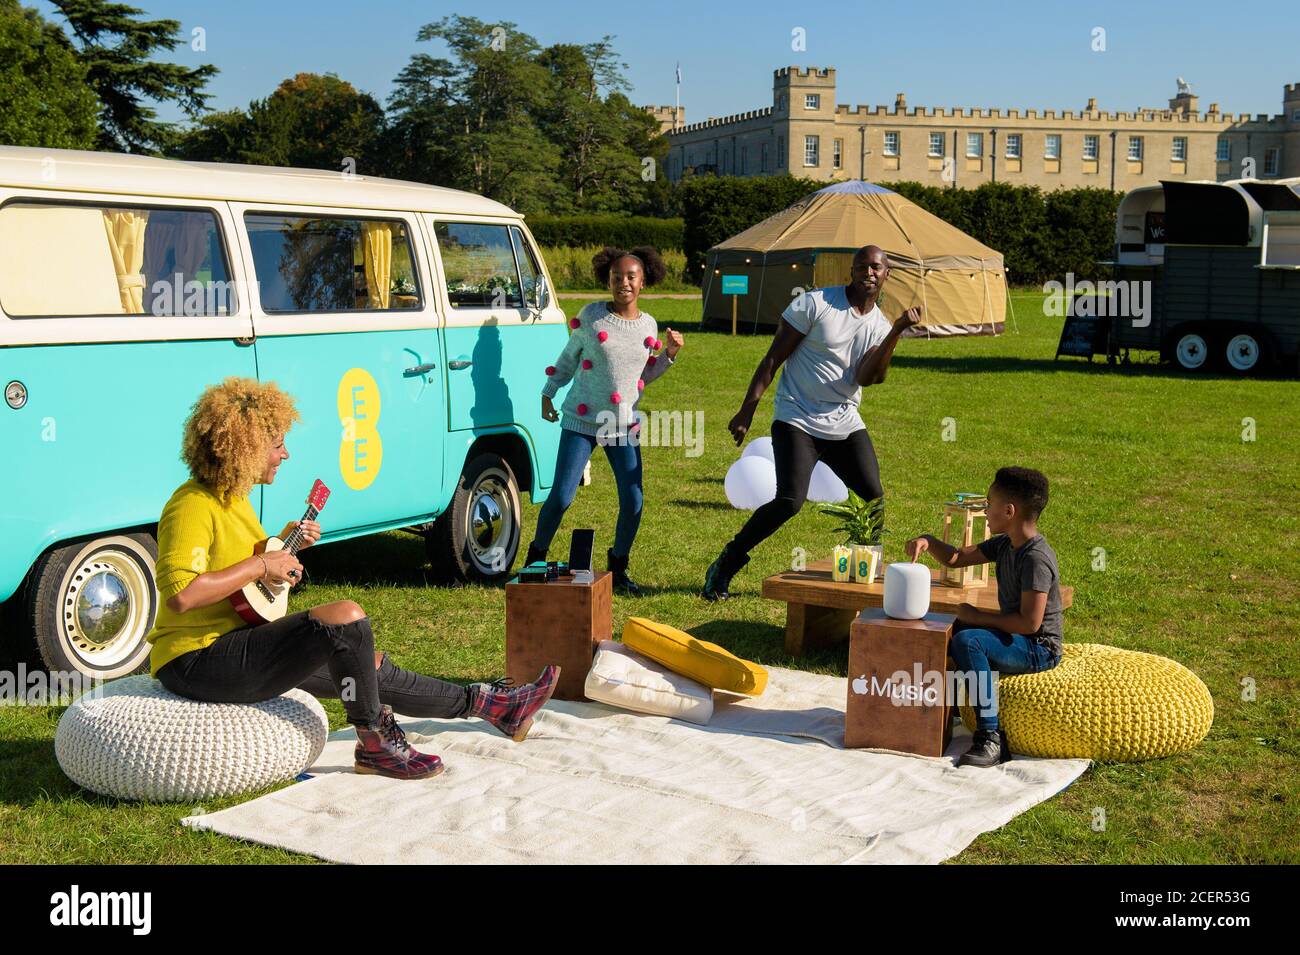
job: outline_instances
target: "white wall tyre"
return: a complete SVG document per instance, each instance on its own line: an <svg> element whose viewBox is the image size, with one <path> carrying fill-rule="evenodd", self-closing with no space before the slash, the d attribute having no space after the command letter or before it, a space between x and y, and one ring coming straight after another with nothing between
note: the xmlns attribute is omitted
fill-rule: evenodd
<svg viewBox="0 0 1300 955"><path fill-rule="evenodd" d="M157 546L151 534L134 533L101 537L50 549L33 568L28 615L42 659L51 672L78 673L97 679L111 679L137 672L147 665L151 645L144 639L155 623L158 601L155 579Z"/></svg>
<svg viewBox="0 0 1300 955"><path fill-rule="evenodd" d="M1233 336L1226 344L1225 355L1227 365L1234 373L1246 374L1263 369L1265 353L1263 344L1256 335L1249 333L1242 333Z"/></svg>
<svg viewBox="0 0 1300 955"><path fill-rule="evenodd" d="M495 453L482 453L466 464L448 508L434 523L426 535L426 549L432 565L441 575L464 581L491 584L506 580L510 575L519 547L521 532L521 503L517 480L508 462Z"/></svg>
<svg viewBox="0 0 1300 955"><path fill-rule="evenodd" d="M1206 368L1210 358L1210 349L1209 344L1204 336L1198 332L1186 332L1178 337L1174 349L1174 358L1178 365L1186 371L1200 371Z"/></svg>

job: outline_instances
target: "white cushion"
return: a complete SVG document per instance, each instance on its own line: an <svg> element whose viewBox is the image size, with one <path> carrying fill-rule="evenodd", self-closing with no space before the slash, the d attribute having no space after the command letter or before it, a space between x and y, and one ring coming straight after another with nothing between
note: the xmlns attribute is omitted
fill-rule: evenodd
<svg viewBox="0 0 1300 955"><path fill-rule="evenodd" d="M589 699L636 712L663 716L706 725L713 714L712 690L702 684L669 670L615 641L605 640L600 642L592 667L586 679L584 692Z"/></svg>
<svg viewBox="0 0 1300 955"><path fill-rule="evenodd" d="M186 801L223 797L252 791L294 778L315 762L328 737L328 720L319 702L304 690L293 689L281 696L256 704L223 704L194 701L172 693L148 675L111 681L77 699L60 718L55 737L55 757L70 780L89 790L118 798L153 801Z"/></svg>

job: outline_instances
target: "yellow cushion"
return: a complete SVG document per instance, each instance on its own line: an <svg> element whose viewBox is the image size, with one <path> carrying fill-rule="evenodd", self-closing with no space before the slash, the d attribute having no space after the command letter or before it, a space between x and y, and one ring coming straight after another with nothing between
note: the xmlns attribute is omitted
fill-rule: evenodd
<svg viewBox="0 0 1300 955"><path fill-rule="evenodd" d="M1050 671L1002 677L997 681L999 718L1013 752L1031 756L1061 758L1085 758L1125 762L1162 757L1189 750L1206 737L1213 721L1213 700L1207 687L1191 670L1165 657L1097 644L1066 644L1061 662ZM960 706L964 724L974 731L976 717L970 705Z"/></svg>
<svg viewBox="0 0 1300 955"><path fill-rule="evenodd" d="M637 617L631 617L626 621L622 638L625 645L673 671L710 687L753 696L760 695L766 687L767 671L760 665L738 658L720 646L698 639L674 627Z"/></svg>

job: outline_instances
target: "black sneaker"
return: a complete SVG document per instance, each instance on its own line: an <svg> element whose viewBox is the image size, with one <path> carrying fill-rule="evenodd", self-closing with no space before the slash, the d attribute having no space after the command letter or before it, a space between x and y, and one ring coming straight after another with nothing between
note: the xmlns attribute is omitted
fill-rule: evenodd
<svg viewBox="0 0 1300 955"><path fill-rule="evenodd" d="M977 730L970 748L958 761L957 766L991 767L1010 760L1010 753L1005 733L1000 730Z"/></svg>
<svg viewBox="0 0 1300 955"><path fill-rule="evenodd" d="M628 576L627 571L629 560L629 556L619 557L614 555L611 548L607 553L608 568L613 574L612 584L614 592L624 596L639 597L644 595L644 591Z"/></svg>
<svg viewBox="0 0 1300 955"><path fill-rule="evenodd" d="M701 596L710 601L726 600L729 596L729 587L733 576L750 561L749 555L742 555L738 558L733 555L728 544L707 570Z"/></svg>

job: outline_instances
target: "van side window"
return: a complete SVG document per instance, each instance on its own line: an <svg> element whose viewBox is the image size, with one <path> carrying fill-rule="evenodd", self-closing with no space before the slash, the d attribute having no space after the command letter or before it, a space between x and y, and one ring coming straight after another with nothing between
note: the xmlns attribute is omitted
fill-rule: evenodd
<svg viewBox="0 0 1300 955"><path fill-rule="evenodd" d="M0 304L11 317L67 317L141 315L218 316L235 311L235 297L217 219L212 211L19 201L0 207L0 246L5 250L0 271Z"/></svg>
<svg viewBox="0 0 1300 955"><path fill-rule="evenodd" d="M401 221L327 216L299 216L259 213L244 214L262 307L265 312L320 312L419 308L422 301L407 228Z"/></svg>
<svg viewBox="0 0 1300 955"><path fill-rule="evenodd" d="M435 232L441 253L450 303L454 307L522 307L523 303L514 252L507 226L477 223L439 222L435 223Z"/></svg>
<svg viewBox="0 0 1300 955"><path fill-rule="evenodd" d="M532 250L523 234L520 228L512 226L510 232L515 251L522 283L524 300L531 305L535 303L540 270Z"/></svg>

